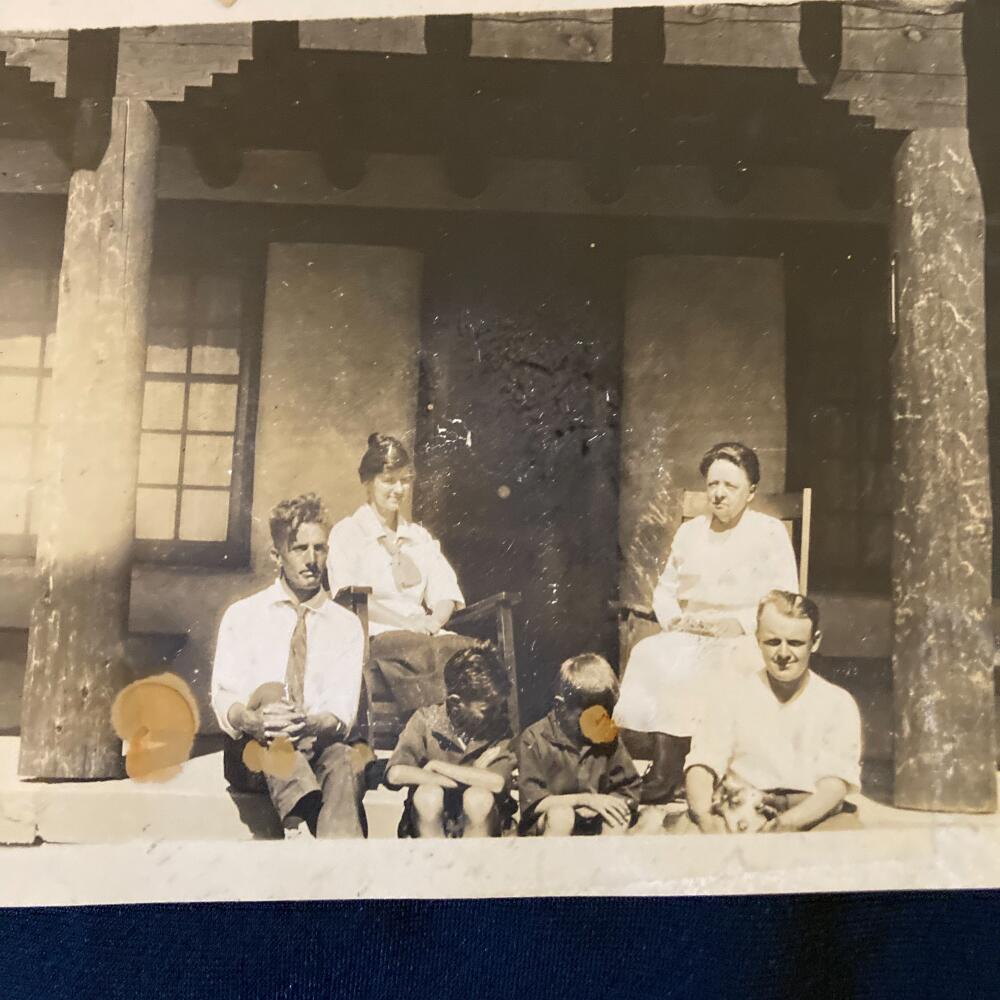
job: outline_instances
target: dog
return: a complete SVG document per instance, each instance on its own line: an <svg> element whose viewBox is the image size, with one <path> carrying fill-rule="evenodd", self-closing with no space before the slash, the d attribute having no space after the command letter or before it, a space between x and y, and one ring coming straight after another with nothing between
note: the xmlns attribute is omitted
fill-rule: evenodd
<svg viewBox="0 0 1000 1000"><path fill-rule="evenodd" d="M766 793L737 779L731 775L727 775L718 785L713 795L712 810L723 818L728 833L748 833L757 832L770 820L776 816L777 812Z"/></svg>

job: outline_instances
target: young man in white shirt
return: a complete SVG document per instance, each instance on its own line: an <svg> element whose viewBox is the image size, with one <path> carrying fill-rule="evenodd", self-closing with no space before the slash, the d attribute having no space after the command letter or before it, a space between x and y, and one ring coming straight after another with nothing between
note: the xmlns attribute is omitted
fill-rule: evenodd
<svg viewBox="0 0 1000 1000"><path fill-rule="evenodd" d="M220 626L212 679L212 706L227 737L227 777L239 787L242 762L259 769L288 836L307 829L319 838L364 836L366 825L362 803L365 765L373 758L358 725L364 650L364 632L357 617L332 601L323 588L329 520L321 499L312 493L279 503L271 513L272 555L280 570L273 585L228 607Z"/></svg>
<svg viewBox="0 0 1000 1000"><path fill-rule="evenodd" d="M743 787L771 818L761 828L778 831L859 827L854 809L844 798L860 785L861 717L852 695L809 670L810 658L820 644L819 609L810 598L784 591L771 591L759 604L756 634L765 669L734 685L696 729L685 765L689 817L697 829L707 833L728 831L719 806L720 785Z"/></svg>

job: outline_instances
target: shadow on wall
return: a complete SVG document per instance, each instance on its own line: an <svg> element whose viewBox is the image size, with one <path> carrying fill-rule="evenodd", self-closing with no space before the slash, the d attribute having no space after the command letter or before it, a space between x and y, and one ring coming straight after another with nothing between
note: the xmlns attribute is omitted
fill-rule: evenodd
<svg viewBox="0 0 1000 1000"><path fill-rule="evenodd" d="M417 460L416 515L439 537L470 602L502 590L522 593L515 620L523 722L528 723L548 710L553 675L562 659L588 649L614 656L614 626L606 609L617 588L618 400L621 371L621 275L594 240L523 225L490 240L452 233L438 244L426 264Z"/></svg>

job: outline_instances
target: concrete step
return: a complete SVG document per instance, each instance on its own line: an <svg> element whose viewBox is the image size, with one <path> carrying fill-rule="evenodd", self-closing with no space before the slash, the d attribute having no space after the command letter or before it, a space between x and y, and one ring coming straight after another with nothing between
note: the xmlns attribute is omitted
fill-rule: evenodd
<svg viewBox="0 0 1000 1000"><path fill-rule="evenodd" d="M20 779L17 775L18 737L0 737L0 844L29 844L39 840L50 843L111 843L138 839L161 840L241 840L282 838L284 832L266 795L231 792L223 776L221 751L191 758L176 776L162 783L117 780L74 782L56 782ZM371 838L394 838L406 794L381 787L366 794L364 802Z"/></svg>
<svg viewBox="0 0 1000 1000"><path fill-rule="evenodd" d="M230 792L223 775L221 751L205 753L188 761L176 776L162 783L135 782L128 779L100 781L45 781L20 779L16 773L19 738L0 736L0 844L66 843L104 844L138 840L155 841L213 840L238 841L282 838L283 832L266 795ZM853 796L862 823L868 830L969 824L999 826L1000 814L974 817L901 810L888 806L887 789L866 788L870 795ZM367 793L364 802L369 824L369 837L374 840L395 838L406 793L381 787ZM664 806L643 807L632 834L663 834L665 821L672 812L685 810L682 802ZM640 774L646 762L638 760Z"/></svg>

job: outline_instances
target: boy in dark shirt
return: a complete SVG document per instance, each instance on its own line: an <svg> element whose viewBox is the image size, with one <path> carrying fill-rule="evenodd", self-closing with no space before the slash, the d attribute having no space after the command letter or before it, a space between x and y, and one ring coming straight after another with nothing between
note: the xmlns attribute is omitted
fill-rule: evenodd
<svg viewBox="0 0 1000 1000"><path fill-rule="evenodd" d="M524 731L518 741L520 825L521 835L622 834L636 821L641 781L611 719L620 686L608 662L596 654L584 653L562 663L553 707L547 716Z"/></svg>
<svg viewBox="0 0 1000 1000"><path fill-rule="evenodd" d="M510 792L515 761L507 705L511 680L491 645L481 643L453 654L444 667L445 703L417 709L402 732L387 769L386 782L390 787L410 786L398 832L399 837L473 837L496 836L511 826L515 808Z"/></svg>

